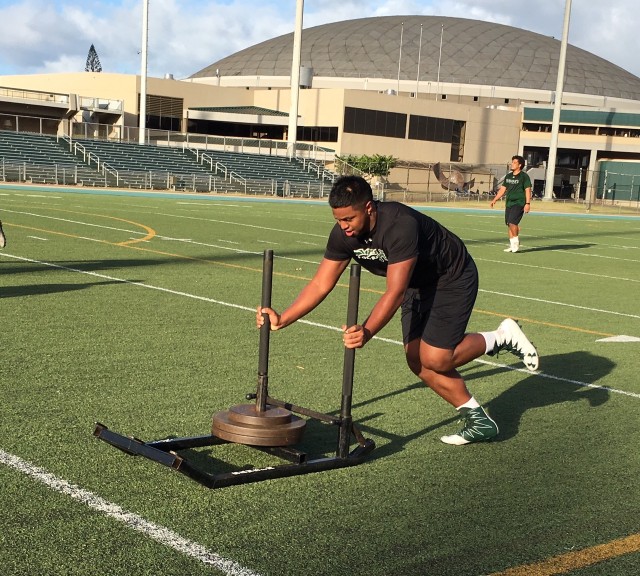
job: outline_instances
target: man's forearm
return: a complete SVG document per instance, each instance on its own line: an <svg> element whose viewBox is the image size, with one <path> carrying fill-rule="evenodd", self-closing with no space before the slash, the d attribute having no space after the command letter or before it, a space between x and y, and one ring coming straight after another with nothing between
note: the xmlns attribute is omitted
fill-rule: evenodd
<svg viewBox="0 0 640 576"><path fill-rule="evenodd" d="M403 298L403 294L391 294L385 293L376 304L372 310L369 316L362 324L366 335L366 339L368 340L380 331L391 320L402 303Z"/></svg>
<svg viewBox="0 0 640 576"><path fill-rule="evenodd" d="M303 317L310 312L322 302L326 297L328 292L319 289L309 283L302 291L294 301L280 316L280 328L283 328L293 323Z"/></svg>

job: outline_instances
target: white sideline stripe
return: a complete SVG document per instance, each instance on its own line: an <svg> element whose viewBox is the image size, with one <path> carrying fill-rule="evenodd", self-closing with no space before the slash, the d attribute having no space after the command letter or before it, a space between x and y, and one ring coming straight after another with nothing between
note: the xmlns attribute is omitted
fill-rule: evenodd
<svg viewBox="0 0 640 576"><path fill-rule="evenodd" d="M640 399L640 394L626 391L624 391L606 386L586 383L576 380L564 378L541 372L536 374L549 379L578 385L591 388L599 389ZM531 373L523 369L516 369L520 371ZM487 364L492 364L488 362L480 361Z"/></svg>
<svg viewBox="0 0 640 576"><path fill-rule="evenodd" d="M110 226L95 224L74 220L51 216L47 216L34 213L5 209L3 211L19 214L28 215L53 220L75 224L85 225L97 228L139 235L143 235L147 233L136 230L131 230ZM190 239L175 238L159 235L155 237L161 240L168 240L191 244L201 246L211 247L223 250L228 250L243 254L249 254L262 255L262 251L251 251L214 244L195 241ZM317 264L318 262L283 256L274 255L275 258L297 262ZM99 242L99 239L78 236L78 238L91 241ZM238 243L226 240L218 240L219 242L236 244Z"/></svg>
<svg viewBox="0 0 640 576"><path fill-rule="evenodd" d="M579 385L585 387L605 390L611 392L620 394L640 399L640 394L617 389L606 386L593 384L557 376L540 371L533 372L523 368L517 368L509 366L496 362L489 361L479 358L473 360L478 363L490 366L499 367L508 370L525 374L567 383ZM403 345L403 343L395 340L380 338L374 335L373 339L378 339L392 344Z"/></svg>
<svg viewBox="0 0 640 576"><path fill-rule="evenodd" d="M272 232L272 231L298 235L302 234L306 236L316 237L326 239L326 234L318 234L307 232L297 232L297 231L274 228L253 224L242 223L203 217L199 217L160 213L156 213L156 214L175 218L197 220L208 222L212 222L229 225L236 227L252 228Z"/></svg>
<svg viewBox="0 0 640 576"><path fill-rule="evenodd" d="M572 304L565 303L524 296L480 289L478 290L480 292L514 298L529 300L539 303L550 304L574 308L584 310L627 317L631 318L640 319L639 315L630 314L594 308Z"/></svg>
<svg viewBox="0 0 640 576"><path fill-rule="evenodd" d="M183 202L179 201L175 204L180 205L191 205L201 207L205 206L222 207L247 208L251 208L251 206L246 205L234 204L230 204L226 202L208 202L204 203L200 201L196 202Z"/></svg>
<svg viewBox="0 0 640 576"><path fill-rule="evenodd" d="M94 272L76 269L56 264L3 253L3 256L79 273L128 284L203 301L255 313L256 308L239 305L165 288L118 278ZM478 359L474 361L483 364L498 367L527 374L569 383L591 388L601 389L633 397L640 398L640 394L630 392L608 387L555 376L541 372L533 372L520 368L515 368L499 363ZM301 319L296 322L338 332L342 332L341 328L336 327ZM402 342L395 340L374 336L373 339L402 346Z"/></svg>
<svg viewBox="0 0 640 576"><path fill-rule="evenodd" d="M0 449L0 462L42 483L51 489L66 495L96 511L118 521L152 539L181 553L191 557L203 563L214 567L229 576L259 576L259 574L250 570L207 549L203 546L185 538L165 527L151 522L133 513L126 511L119 506L104 499L95 494L54 475L12 454Z"/></svg>
<svg viewBox="0 0 640 576"><path fill-rule="evenodd" d="M38 214L16 210L4 209L4 211L13 213L26 215L76 224L91 226L92 227L141 235L147 233L135 230L131 230L110 226L95 224L53 216ZM220 220L215 220L207 218L177 216L172 214L160 213L156 213L157 215L213 222L246 226L258 229L283 232L292 232L283 230L255 225L243 224ZM570 273L585 275L591 275L603 278L619 279L618 278L601 275L587 273L578 271L555 269L541 266L526 265L521 262L518 263L486 259L475 257L476 260L480 260L497 263L522 266L559 271ZM227 247L209 243L199 242L189 239L174 238L166 236L157 235L156 237L161 240L171 240L196 245L231 250ZM296 258L277 256L276 254L276 258L293 261L299 261L307 263L318 263L312 261ZM239 253L260 254L260 252L255 252L239 249L233 249ZM315 234L300 232L301 235L326 238L326 236L322 236ZM626 260L618 258L598 255L587 255L620 260ZM502 246L504 243L490 242L490 244ZM625 278L620 278L622 280L634 282L638 281ZM230 241L222 240L218 240L218 242L231 243ZM485 232L484 230L476 229L471 230ZM632 262L637 262L637 260L627 260ZM89 240L96 240L89 238L82 238ZM317 245L310 242L309 245ZM564 250L553 250L561 252Z"/></svg>
<svg viewBox="0 0 640 576"><path fill-rule="evenodd" d="M534 265L530 264L525 264L521 262L506 262L502 260L497 260L477 257L473 257L475 261L480 261L522 267L544 270L588 276L592 276L598 278L610 280L625 281L629 282L640 283L640 279L634 279L622 277L612 276L601 274L584 272L576 270L570 270L545 266Z"/></svg>

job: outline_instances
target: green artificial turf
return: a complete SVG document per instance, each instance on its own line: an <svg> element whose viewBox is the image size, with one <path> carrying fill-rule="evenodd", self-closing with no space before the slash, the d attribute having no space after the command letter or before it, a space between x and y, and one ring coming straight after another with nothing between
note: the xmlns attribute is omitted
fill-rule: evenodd
<svg viewBox="0 0 640 576"><path fill-rule="evenodd" d="M263 250L274 249L273 307L284 309L314 273L333 221L327 204L160 194L138 195L82 194L51 190L4 189L0 191L0 216L9 243L0 253L0 395L0 549L0 574L13 575L184 575L248 573L262 575L471 576L500 573L578 551L636 535L640 511L639 472L640 342L600 341L622 335L640 338L640 218L602 215L541 213L541 204L522 222L521 253L505 254L506 231L501 210L423 208L465 240L480 270L480 290L469 330L493 330L505 316L517 317L540 351L540 374L527 373L514 355L486 356L461 368L470 389L497 421L502 432L495 442L463 447L444 446L438 437L456 430L455 411L421 384L405 365L397 317L356 356L352 415L365 436L374 440L377 447L360 466L212 490L148 459L130 457L92 436L95 421L142 440L209 434L212 414L247 401L244 395L256 391L259 337L254 312L260 302ZM270 337L269 390L272 396L325 413L339 413L344 352L338 328L346 321L347 274L336 289L308 318ZM77 496L64 493L5 462L13 456L103 500L219 556L220 564L210 563L158 541ZM224 445L191 450L185 455L209 472L278 465L280 460L244 445ZM597 564L582 559L572 576L626 576L640 571L640 544ZM310 421L302 445L306 451L331 455L335 449L336 428ZM364 318L384 289L384 281L363 271L359 315Z"/></svg>

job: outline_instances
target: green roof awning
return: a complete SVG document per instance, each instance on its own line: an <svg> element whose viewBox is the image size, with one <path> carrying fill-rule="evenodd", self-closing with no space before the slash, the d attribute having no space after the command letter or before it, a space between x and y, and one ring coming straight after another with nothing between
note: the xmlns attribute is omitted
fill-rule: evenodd
<svg viewBox="0 0 640 576"><path fill-rule="evenodd" d="M262 115L287 117L289 113L255 106L236 106L234 107L198 107L188 108L191 110L205 112L215 112L231 114Z"/></svg>

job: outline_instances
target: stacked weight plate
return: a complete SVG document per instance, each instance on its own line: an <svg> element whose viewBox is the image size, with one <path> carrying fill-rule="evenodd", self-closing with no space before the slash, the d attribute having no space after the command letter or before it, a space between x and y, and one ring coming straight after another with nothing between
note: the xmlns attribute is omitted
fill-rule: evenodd
<svg viewBox="0 0 640 576"><path fill-rule="evenodd" d="M213 417L212 434L224 440L236 443L261 446L286 446L296 444L301 440L306 424L306 420L296 416L286 409L267 405L265 411L259 411L254 403L231 407L229 410L216 413Z"/></svg>

